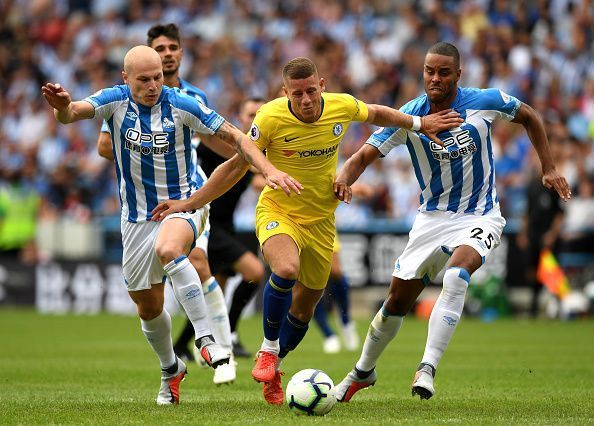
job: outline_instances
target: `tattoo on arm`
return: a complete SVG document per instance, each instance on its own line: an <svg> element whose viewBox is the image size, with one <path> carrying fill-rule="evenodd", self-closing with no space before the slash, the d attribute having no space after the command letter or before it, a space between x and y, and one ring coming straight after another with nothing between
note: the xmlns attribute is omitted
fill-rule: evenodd
<svg viewBox="0 0 594 426"><path fill-rule="evenodd" d="M233 146L237 153L246 161L252 164L252 156L243 149L241 142L243 136L241 132L234 126L226 120L216 133L216 136Z"/></svg>

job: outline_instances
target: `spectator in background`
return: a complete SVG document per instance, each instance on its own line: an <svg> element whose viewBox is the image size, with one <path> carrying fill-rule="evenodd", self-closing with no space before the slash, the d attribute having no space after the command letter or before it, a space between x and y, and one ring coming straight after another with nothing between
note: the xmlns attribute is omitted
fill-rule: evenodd
<svg viewBox="0 0 594 426"><path fill-rule="evenodd" d="M32 179L35 173L35 167L33 162L29 161L23 166L17 169L9 169L3 171L5 183L0 185L0 254L6 261L19 260L28 264L36 262L38 257L35 243L37 220L41 204L41 199L34 187Z"/></svg>
<svg viewBox="0 0 594 426"><path fill-rule="evenodd" d="M527 257L526 281L532 290L532 297L529 314L533 317L537 317L539 313L539 299L543 286L537 277L537 270L541 254L545 250L550 250L556 257L558 253L561 231L564 219L564 207L558 194L553 190L547 188L542 185L537 158L531 156L530 178L526 190L526 206L520 230L517 237L517 243L520 249L524 250ZM550 143L552 158L558 159L563 157L563 142L552 139Z"/></svg>

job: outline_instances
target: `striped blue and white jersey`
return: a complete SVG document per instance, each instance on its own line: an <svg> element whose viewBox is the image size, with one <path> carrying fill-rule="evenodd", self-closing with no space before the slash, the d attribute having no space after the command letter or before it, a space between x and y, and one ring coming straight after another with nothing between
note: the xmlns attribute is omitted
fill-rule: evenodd
<svg viewBox="0 0 594 426"><path fill-rule="evenodd" d="M186 199L197 189L195 164L192 160L192 149L191 138L193 129L201 133L214 134L224 122L224 118L193 97L183 93L178 89L164 86L156 106L148 107L133 101L128 85L120 85L101 90L85 99L94 106L96 116L106 120L111 134L122 208L122 217L131 222L150 221L152 209L160 202L169 199Z"/></svg>
<svg viewBox="0 0 594 426"><path fill-rule="evenodd" d="M204 91L181 78L179 78L180 86L179 91L193 97L206 106L209 106L207 97ZM192 155L192 160L195 165L195 171L194 180L196 183L197 188L202 187L207 180L207 176L199 165L196 150L200 142L199 137L192 137L192 144L193 148ZM103 120L100 132L112 133L110 131L109 125L106 120Z"/></svg>
<svg viewBox="0 0 594 426"><path fill-rule="evenodd" d="M458 93L451 107L465 120L460 127L439 133L438 138L444 142L445 147L440 147L423 134L402 128L380 128L365 142L375 147L385 156L394 147L405 144L409 151L415 174L421 190L419 211L444 211L482 215L499 206L495 185L494 159L491 138L491 125L497 117L511 122L522 104L519 100L497 89L458 88ZM423 95L404 105L400 111L413 115L423 116L429 113L430 105L428 97Z"/></svg>

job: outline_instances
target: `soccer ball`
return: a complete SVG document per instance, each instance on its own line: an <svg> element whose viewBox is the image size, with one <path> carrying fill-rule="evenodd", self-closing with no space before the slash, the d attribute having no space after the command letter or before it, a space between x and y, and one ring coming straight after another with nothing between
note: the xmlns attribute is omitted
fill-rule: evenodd
<svg viewBox="0 0 594 426"><path fill-rule="evenodd" d="M322 416L328 413L336 403L334 384L332 380L327 374L320 370L314 369L306 369L298 372L291 378L286 387L286 397L290 410L296 414L301 415L311 415Z"/></svg>

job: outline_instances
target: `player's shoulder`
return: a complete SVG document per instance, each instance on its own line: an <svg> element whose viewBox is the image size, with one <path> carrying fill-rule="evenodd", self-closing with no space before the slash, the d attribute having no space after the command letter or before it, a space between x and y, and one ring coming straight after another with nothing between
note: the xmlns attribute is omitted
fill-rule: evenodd
<svg viewBox="0 0 594 426"><path fill-rule="evenodd" d="M428 98L426 94L423 94L409 101L403 105L400 109L400 111L411 115L426 115L429 111L430 106Z"/></svg>
<svg viewBox="0 0 594 426"><path fill-rule="evenodd" d="M183 91L176 87L163 86L161 100L161 102L165 102L170 104L175 107L186 110L190 110L194 108L200 104L201 105L203 104L193 96Z"/></svg>
<svg viewBox="0 0 594 426"><path fill-rule="evenodd" d="M466 109L487 110L498 109L502 106L511 103L520 103L517 99L501 90L497 88L485 88L485 89L469 87L460 87L460 104L464 106Z"/></svg>
<svg viewBox="0 0 594 426"><path fill-rule="evenodd" d="M326 103L327 102L331 102L339 104L339 103L350 104L357 101L357 100L353 95L346 93L324 92L322 95Z"/></svg>
<svg viewBox="0 0 594 426"><path fill-rule="evenodd" d="M110 104L116 102L125 102L131 98L131 94L128 85L117 85L101 89L84 99L90 102L96 107L100 105Z"/></svg>
<svg viewBox="0 0 594 426"><path fill-rule="evenodd" d="M188 95L195 98L206 105L208 105L208 101L206 93L198 87L181 78L180 79L180 90L183 94L184 92Z"/></svg>
<svg viewBox="0 0 594 426"><path fill-rule="evenodd" d="M258 110L257 114L285 114L290 112L288 106L289 100L285 97L279 97L268 102L262 105Z"/></svg>
<svg viewBox="0 0 594 426"><path fill-rule="evenodd" d="M361 101L359 100L352 95L347 93L324 92L322 95L324 100L324 108L349 111L349 114L353 110L359 110Z"/></svg>
<svg viewBox="0 0 594 426"><path fill-rule="evenodd" d="M120 98L125 99L131 97L129 86L125 84L118 84L120 85L115 85L111 87L104 88L99 90L90 96L97 97L106 94L113 96L122 97Z"/></svg>

